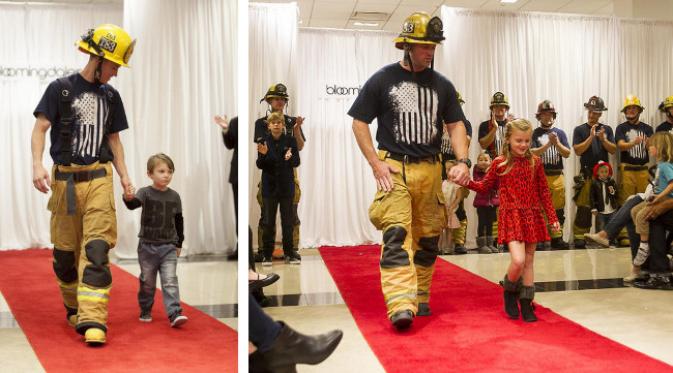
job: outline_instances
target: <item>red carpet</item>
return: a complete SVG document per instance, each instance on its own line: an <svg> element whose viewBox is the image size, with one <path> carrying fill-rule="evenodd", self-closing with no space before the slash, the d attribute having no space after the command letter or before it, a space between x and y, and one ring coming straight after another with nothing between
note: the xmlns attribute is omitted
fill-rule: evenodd
<svg viewBox="0 0 673 373"><path fill-rule="evenodd" d="M465 372L498 372L502 371L531 372L673 372L673 367L599 335L543 307L536 306L539 322L530 324L506 318L503 310L501 287L443 260L437 260L431 291L432 316L415 318L412 328L404 333L395 332L386 317L386 310L380 288L380 278L378 266L379 246L340 247L323 247L319 251L363 335L387 372L422 372L426 371Z"/></svg>
<svg viewBox="0 0 673 373"><path fill-rule="evenodd" d="M153 323L142 323L137 320L139 312L137 302L138 279L116 266L112 266L113 284L109 306L108 341L106 345L96 348L87 347L79 335L67 323L59 292L51 266L51 250L0 251L0 289L45 370L52 372L237 372L237 333L217 320L194 308L183 304L183 313L189 317L189 322L180 328L170 328L163 307L159 290L153 308Z"/></svg>

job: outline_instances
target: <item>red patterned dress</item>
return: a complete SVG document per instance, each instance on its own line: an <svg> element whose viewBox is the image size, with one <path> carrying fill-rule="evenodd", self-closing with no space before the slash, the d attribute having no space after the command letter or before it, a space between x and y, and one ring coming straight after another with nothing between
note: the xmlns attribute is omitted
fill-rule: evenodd
<svg viewBox="0 0 673 373"><path fill-rule="evenodd" d="M480 193L488 193L493 187L495 182L499 180L499 190L500 202L498 220L498 243L505 244L511 241L520 241L528 243L536 243L550 240L543 213L548 216L551 224L558 222L551 198L541 159L533 155L534 164L532 168L528 157L512 157L513 166L506 175L500 175L508 165L498 169L498 165L505 161L504 157L500 156L495 158L483 179L478 182L471 180L466 187Z"/></svg>

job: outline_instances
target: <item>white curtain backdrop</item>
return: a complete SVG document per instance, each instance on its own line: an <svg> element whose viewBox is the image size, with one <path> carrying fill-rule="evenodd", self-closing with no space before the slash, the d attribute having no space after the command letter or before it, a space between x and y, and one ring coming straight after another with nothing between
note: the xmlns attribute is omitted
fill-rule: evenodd
<svg viewBox="0 0 673 373"><path fill-rule="evenodd" d="M302 155L300 178L302 197L299 206L301 225L301 247L314 247L324 245L353 245L365 242L378 242L381 235L369 221L367 211L376 190L376 186L371 169L359 150L352 129L352 118L346 114L357 95L357 91L370 76L383 66L399 60L402 53L394 48L392 41L395 34L380 32L302 29L299 34L298 61L316 61L301 65L301 77L298 82L297 112L306 117L304 129L307 139ZM376 121L369 126L374 135L376 129Z"/></svg>
<svg viewBox="0 0 673 373"><path fill-rule="evenodd" d="M260 215L260 210L256 199L261 173L255 164L257 155L256 146L252 142L255 120L267 114L269 107L265 102L259 102L271 84L282 83L287 86L290 97L286 113L295 116L299 115L295 112L298 92L296 88L295 77L296 71L300 71L313 62L306 60L296 60L297 36L297 21L298 9L295 2L283 4L269 3L249 3L249 10L249 109L249 133L250 139L241 139L250 145L241 149L248 149L250 182L249 187L249 218L254 237L253 242L257 242L257 227Z"/></svg>
<svg viewBox="0 0 673 373"><path fill-rule="evenodd" d="M537 126L535 115L538 103L545 99L551 99L559 112L555 126L565 130L571 146L574 127L587 121L583 105L593 94L603 98L609 110L601 117L601 122L610 125L615 130L617 125L625 120L620 111L626 94L637 94L646 108L640 119L654 127L665 119L656 108L664 97L673 94L673 39L660 36L673 33L673 23L624 20L612 17L597 17L540 13L507 14L443 7L441 12L446 40L438 49L436 68L451 80L467 101L463 108L475 131L470 148L470 158L474 161L480 149L477 139L479 123L489 118L488 106L493 92L500 90L509 97L512 112L515 116L527 118ZM572 177L578 170L579 158L571 151L571 157L565 161L566 181L566 221L564 229L566 240L571 236L574 207L572 200ZM467 238L472 242L476 232L476 214L472 204L473 192L466 202L469 223Z"/></svg>
<svg viewBox="0 0 673 373"><path fill-rule="evenodd" d="M49 213L46 208L48 197L32 187L32 162L30 146L30 138L35 119L32 114L48 83L69 71L81 68L87 61L86 55L77 51L75 43L86 29L102 23L122 24L122 7L97 4L50 5L42 4L17 4L1 3L0 8L0 124L4 130L0 140L0 169L4 171L0 185L0 250L50 246L49 225ZM51 168L52 162L49 156L49 135L47 141L43 158L45 167Z"/></svg>
<svg viewBox="0 0 673 373"><path fill-rule="evenodd" d="M236 71L235 67L237 44L236 33L237 2L233 0L180 1L176 0L145 0L141 1L124 1L124 27L138 41L131 62L131 69L120 70L119 86L131 128L121 134L125 146L127 163L132 180L137 187L148 185L152 182L146 175L146 162L149 156L158 152L165 152L175 161L176 170L171 187L181 194L185 224L185 254L224 253L234 247L236 240L233 194L228 179L232 153L224 148L220 131L211 118L217 114L225 114L232 118L236 112ZM140 211L128 211L122 203L118 184L117 203L119 236L117 254L124 257L135 257L140 216Z"/></svg>
<svg viewBox="0 0 673 373"><path fill-rule="evenodd" d="M620 112L623 97L631 93L638 95L646 107L642 120L656 127L665 118L656 110L663 97L673 94L673 39L661 36L673 34L673 23L635 21L604 17L591 17L537 13L507 14L442 7L446 41L438 48L435 68L451 80L467 101L463 108L474 129L470 152L474 161L479 150L477 131L479 123L487 119L490 97L499 89L509 96L512 114L532 120L538 103L544 99L551 99L559 111L557 126L565 130L571 145L573 128L587 120L583 105L592 94L601 96L610 110L603 115L602 121L614 128L624 120ZM297 53L301 66L292 66L299 74L297 81L297 112L307 118L304 127L308 140L302 154L301 176L302 198L299 208L302 247L326 245L349 245L380 240L380 235L368 221L367 210L375 191L370 168L365 162L356 144L351 128L352 119L346 114L354 97L347 89L360 86L377 69L401 58L401 52L394 49L392 41L396 34L373 33L350 31L301 29L299 33ZM572 154L566 165L567 199L565 232L568 239L574 211L570 197L577 160ZM466 202L469 222L468 245L474 245L476 218L472 194ZM327 87L336 87L338 91L346 94L329 95Z"/></svg>
<svg viewBox="0 0 673 373"><path fill-rule="evenodd" d="M81 69L88 58L76 49L74 43L85 30L102 23L121 24L138 41L129 69L120 68L119 78L110 82L119 90L125 106L130 128L122 133L127 165L133 182L138 187L150 184L145 171L147 157L157 152L169 153L176 165L176 172L171 186L181 194L185 219L185 254L204 253L223 253L235 245L235 226L232 191L227 181L231 154L224 149L219 129L211 122L214 114L235 115L236 59L236 0L182 1L135 1L127 0L122 8L97 4L93 5L0 5L0 67ZM13 249L49 246L49 215L46 209L48 195L43 195L32 188L30 136L34 120L32 112L47 85L55 76L37 77L24 75L8 77L7 69L0 69L0 121L10 131L0 139L0 164L8 175L0 186L3 223L0 227L0 249ZM140 211L127 211L122 202L118 178L115 174L116 201L119 233L116 254L121 257L135 257ZM46 168L51 166L47 143L44 158Z"/></svg>

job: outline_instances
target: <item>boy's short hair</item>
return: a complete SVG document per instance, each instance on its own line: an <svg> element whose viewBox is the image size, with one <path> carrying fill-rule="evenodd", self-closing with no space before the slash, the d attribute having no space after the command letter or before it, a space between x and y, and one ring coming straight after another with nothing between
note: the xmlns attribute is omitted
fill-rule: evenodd
<svg viewBox="0 0 673 373"><path fill-rule="evenodd" d="M272 112L267 116L266 121L267 127L269 123L275 122L279 122L283 123L284 121L284 116L282 113L276 112Z"/></svg>
<svg viewBox="0 0 673 373"><path fill-rule="evenodd" d="M152 173L154 169L158 164L162 162L166 164L173 173L175 170L174 164L171 158L167 155L163 153L158 153L151 156L150 157L147 162L147 172Z"/></svg>

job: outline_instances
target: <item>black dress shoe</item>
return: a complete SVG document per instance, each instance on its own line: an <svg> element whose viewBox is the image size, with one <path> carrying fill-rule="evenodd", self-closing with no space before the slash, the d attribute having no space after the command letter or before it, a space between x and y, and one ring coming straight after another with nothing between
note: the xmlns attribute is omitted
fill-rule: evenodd
<svg viewBox="0 0 673 373"><path fill-rule="evenodd" d="M315 336L307 336L297 332L282 322L280 322L282 327L278 336L269 350L261 353L256 353L255 360L262 359L265 367L271 372L291 372L296 364L307 364L312 365L319 364L330 356L339 344L343 336L342 330L334 330L327 333ZM251 354L251 371L260 371L254 369L252 365L253 359ZM262 365L256 362L256 365Z"/></svg>
<svg viewBox="0 0 673 373"><path fill-rule="evenodd" d="M267 274L265 278L260 278L260 274L256 273L258 279L254 280L249 280L249 291L253 292L257 290L270 285L276 282L280 278L278 274L272 273Z"/></svg>

